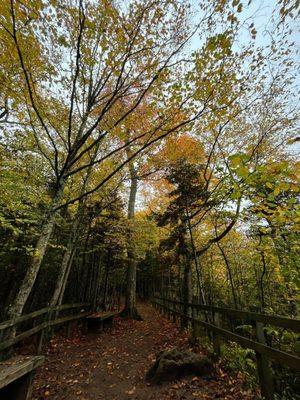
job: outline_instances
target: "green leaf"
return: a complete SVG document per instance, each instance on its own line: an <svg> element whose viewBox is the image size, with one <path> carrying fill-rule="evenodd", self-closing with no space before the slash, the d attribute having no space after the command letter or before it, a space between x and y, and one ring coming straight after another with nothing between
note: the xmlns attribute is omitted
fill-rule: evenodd
<svg viewBox="0 0 300 400"><path fill-rule="evenodd" d="M273 189L274 185L272 183L268 182L266 184L267 189L268 188Z"/></svg>

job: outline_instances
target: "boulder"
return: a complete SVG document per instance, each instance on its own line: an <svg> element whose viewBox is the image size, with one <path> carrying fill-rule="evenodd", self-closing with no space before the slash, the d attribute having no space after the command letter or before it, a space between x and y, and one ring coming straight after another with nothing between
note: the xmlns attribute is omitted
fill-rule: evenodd
<svg viewBox="0 0 300 400"><path fill-rule="evenodd" d="M202 376L210 374L213 370L213 364L208 357L188 351L181 351L175 348L171 350L165 350L158 353L155 361L146 374L146 380L154 383L159 384L165 381L173 381L179 379L184 376L191 375Z"/></svg>

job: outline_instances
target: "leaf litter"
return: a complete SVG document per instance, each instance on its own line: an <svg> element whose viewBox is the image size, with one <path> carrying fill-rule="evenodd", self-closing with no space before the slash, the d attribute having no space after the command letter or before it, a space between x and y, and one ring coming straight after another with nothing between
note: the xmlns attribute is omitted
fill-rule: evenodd
<svg viewBox="0 0 300 400"><path fill-rule="evenodd" d="M216 366L216 371L212 376L200 378L191 376L190 378L168 383L158 386L147 383L144 378L145 374L159 351L176 347L182 349L192 349L187 332L181 332L177 326L162 316L147 303L139 303L139 309L144 321L135 321L117 318L114 327L102 333L85 335L77 331L73 331L71 339L57 334L45 349L46 361L36 374L33 400L126 400L130 399L147 400L195 400L199 399L244 400L258 400L258 394L247 390L241 373L235 376L229 376L220 366ZM205 349L197 348L199 352L205 353Z"/></svg>

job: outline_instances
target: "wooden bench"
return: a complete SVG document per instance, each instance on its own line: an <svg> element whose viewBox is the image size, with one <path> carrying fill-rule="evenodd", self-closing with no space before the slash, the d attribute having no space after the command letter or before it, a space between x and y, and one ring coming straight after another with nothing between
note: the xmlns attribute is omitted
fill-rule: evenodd
<svg viewBox="0 0 300 400"><path fill-rule="evenodd" d="M87 325L87 329L88 333L97 333L102 332L105 328L112 327L113 323L115 317L120 314L119 310L118 312L110 312L98 313L90 315L86 317Z"/></svg>
<svg viewBox="0 0 300 400"><path fill-rule="evenodd" d="M0 400L30 400L32 395L33 380L36 368L42 365L44 361L44 356L17 356L8 360L0 362Z"/></svg>

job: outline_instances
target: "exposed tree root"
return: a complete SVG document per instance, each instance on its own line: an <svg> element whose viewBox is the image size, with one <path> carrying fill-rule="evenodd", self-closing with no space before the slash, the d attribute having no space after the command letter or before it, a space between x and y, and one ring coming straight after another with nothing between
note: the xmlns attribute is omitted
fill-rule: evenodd
<svg viewBox="0 0 300 400"><path fill-rule="evenodd" d="M120 317L130 319L136 320L138 321L142 321L143 319L139 314L136 308L127 308L125 307L120 314Z"/></svg>

